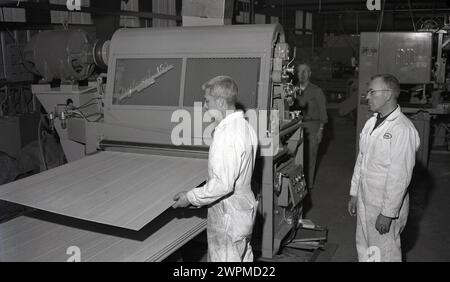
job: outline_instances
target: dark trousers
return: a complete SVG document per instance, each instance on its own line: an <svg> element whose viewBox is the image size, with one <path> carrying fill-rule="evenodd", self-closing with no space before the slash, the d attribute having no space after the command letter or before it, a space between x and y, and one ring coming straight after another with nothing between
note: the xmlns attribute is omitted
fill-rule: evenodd
<svg viewBox="0 0 450 282"><path fill-rule="evenodd" d="M314 181L317 158L318 151L319 147L319 143L317 139L317 134L319 130L320 125L320 121L308 121L303 123L304 127L304 141L305 147L304 145L305 155L304 166L307 184L309 188L313 188Z"/></svg>

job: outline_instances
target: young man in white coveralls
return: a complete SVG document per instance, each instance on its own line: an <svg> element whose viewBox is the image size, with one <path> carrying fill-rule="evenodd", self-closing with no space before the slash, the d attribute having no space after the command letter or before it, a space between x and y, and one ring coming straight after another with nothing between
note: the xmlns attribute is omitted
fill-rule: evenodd
<svg viewBox="0 0 450 282"><path fill-rule="evenodd" d="M238 90L236 84L232 78L225 76L217 76L206 83L203 87L205 91L205 102L204 107L218 124L214 130L212 143L209 149L208 172L208 180L204 186L192 189L188 192L180 192L173 198L176 202L173 206L174 208L185 207L189 205L200 206L208 205L207 231L208 251L208 261L221 262L243 262L253 261L253 254L250 242L257 208L257 204L250 185L255 162L258 142L256 132L244 117L244 113L235 107Z"/></svg>

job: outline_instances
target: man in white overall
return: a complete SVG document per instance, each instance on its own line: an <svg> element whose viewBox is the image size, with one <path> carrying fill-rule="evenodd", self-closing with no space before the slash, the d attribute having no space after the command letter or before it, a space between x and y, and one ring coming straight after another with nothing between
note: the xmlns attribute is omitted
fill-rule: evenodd
<svg viewBox="0 0 450 282"><path fill-rule="evenodd" d="M208 171L209 175L207 183L201 187L192 189L188 192L180 192L173 198L176 202L173 206L174 208L185 207L189 205L200 206L208 205L207 231L208 249L208 260L215 262L232 262L253 261L253 255L250 243L257 208L257 204L250 185L255 162L258 142L255 131L245 118L242 111L237 111L235 107L238 90L236 84L232 78L225 76L219 76L212 79L203 86L205 93L205 102L204 107L218 124L214 130L212 143L209 149Z"/></svg>
<svg viewBox="0 0 450 282"><path fill-rule="evenodd" d="M418 133L411 121L402 113L397 101L400 91L398 80L394 76L387 74L373 76L368 88L367 96L369 107L375 114L366 123L360 135L359 152L351 181L350 198L348 205L349 213L353 216L357 215L356 244L359 261L402 261L400 235L406 223L409 210L409 198L407 190L410 183L415 163L415 154L419 147L420 141Z"/></svg>

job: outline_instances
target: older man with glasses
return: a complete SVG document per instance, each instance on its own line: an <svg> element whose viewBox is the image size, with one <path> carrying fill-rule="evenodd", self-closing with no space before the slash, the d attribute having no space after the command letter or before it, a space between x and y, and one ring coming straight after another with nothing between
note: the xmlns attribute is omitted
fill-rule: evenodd
<svg viewBox="0 0 450 282"><path fill-rule="evenodd" d="M400 91L399 82L395 77L389 74L381 74L373 77L369 85L366 97L371 111L375 113L366 123L360 135L359 151L351 182L350 199L348 206L349 213L353 216L357 215L356 244L359 261L402 261L400 235L406 223L409 210L409 199L407 189L410 183L415 163L415 153L419 147L420 141L418 133L411 121L402 113L397 101Z"/></svg>

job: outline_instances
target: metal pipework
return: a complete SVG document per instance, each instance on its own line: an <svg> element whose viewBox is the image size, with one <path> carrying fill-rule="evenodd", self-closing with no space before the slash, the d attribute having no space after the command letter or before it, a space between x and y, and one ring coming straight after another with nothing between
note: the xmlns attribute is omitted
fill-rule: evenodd
<svg viewBox="0 0 450 282"><path fill-rule="evenodd" d="M29 70L38 75L42 76L45 81L51 81L54 79L59 79L64 82L71 81L83 80L89 77L93 72L95 65L106 69L109 46L109 41L97 41L93 44L86 32L81 30L55 30L51 31L43 31L33 36L27 45L24 50L24 63Z"/></svg>
<svg viewBox="0 0 450 282"><path fill-rule="evenodd" d="M293 66L290 66L295 59L296 55L296 49L295 47L291 61L289 56L290 50L290 46L286 43L282 42L276 44L274 52L272 78L273 82L278 83L289 79L289 74L293 75L295 70Z"/></svg>
<svg viewBox="0 0 450 282"><path fill-rule="evenodd" d="M103 69L106 69L108 65L108 58L109 54L110 40L106 41L102 39L99 39L95 41L93 48L93 55L94 63L99 67Z"/></svg>
<svg viewBox="0 0 450 282"><path fill-rule="evenodd" d="M272 79L274 83L281 82L285 74L284 72L285 68L285 67L284 63L289 60L289 46L287 43L281 42L276 44L274 52L273 61Z"/></svg>

